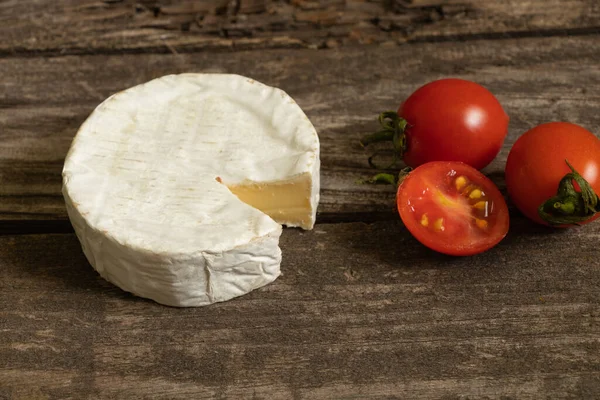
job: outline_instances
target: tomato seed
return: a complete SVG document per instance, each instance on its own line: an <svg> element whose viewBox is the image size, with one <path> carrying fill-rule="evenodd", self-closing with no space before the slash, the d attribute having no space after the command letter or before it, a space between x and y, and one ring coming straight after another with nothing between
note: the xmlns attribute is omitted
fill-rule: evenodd
<svg viewBox="0 0 600 400"><path fill-rule="evenodd" d="M465 187L467 183L467 179L463 176L459 176L455 181L455 186L457 190L458 191L459 191Z"/></svg>
<svg viewBox="0 0 600 400"><path fill-rule="evenodd" d="M434 229L441 232L445 230L445 228L443 224L444 220L443 218L440 218L436 220L434 224Z"/></svg>
<svg viewBox="0 0 600 400"><path fill-rule="evenodd" d="M481 229L486 229L488 226L488 222L485 220L480 219L476 219L475 221L477 226Z"/></svg>
<svg viewBox="0 0 600 400"><path fill-rule="evenodd" d="M475 189L469 194L469 198L472 199L477 199L481 198L483 193L482 192L480 189Z"/></svg>
<svg viewBox="0 0 600 400"><path fill-rule="evenodd" d="M487 207L487 201L479 201L473 205L474 208L478 210L485 210Z"/></svg>

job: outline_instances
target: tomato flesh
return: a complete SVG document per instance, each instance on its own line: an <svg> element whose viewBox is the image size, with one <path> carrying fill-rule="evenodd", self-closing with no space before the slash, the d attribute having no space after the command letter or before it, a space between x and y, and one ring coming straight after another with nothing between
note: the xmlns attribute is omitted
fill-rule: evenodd
<svg viewBox="0 0 600 400"><path fill-rule="evenodd" d="M590 185L595 192L600 195L600 140L592 133L582 127L571 123L561 122L552 122L539 125L526 132L515 142L508 156L505 172L507 188L512 201L525 216L538 223L548 225L538 214L538 207L544 202L555 195L560 181L570 170L565 161L566 159L575 169ZM598 213L580 224L588 223L599 217Z"/></svg>
<svg viewBox="0 0 600 400"><path fill-rule="evenodd" d="M504 238L508 231L509 221L507 206L500 192L490 180L478 171L464 163L439 161L424 164L410 173L399 186L397 196L397 204L400 215L405 225L417 240L433 250L450 255L470 255L482 252L494 246Z"/></svg>

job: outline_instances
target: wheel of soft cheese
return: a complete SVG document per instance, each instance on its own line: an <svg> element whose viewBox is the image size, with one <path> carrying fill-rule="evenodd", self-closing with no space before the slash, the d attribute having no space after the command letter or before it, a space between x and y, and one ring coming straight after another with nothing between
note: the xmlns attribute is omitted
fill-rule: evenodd
<svg viewBox="0 0 600 400"><path fill-rule="evenodd" d="M87 258L102 277L128 292L171 306L202 306L240 296L275 280L280 274L281 253L278 244L283 224L309 229L314 225L319 195L319 140L314 127L298 105L283 91L241 76L224 74L182 74L162 77L113 95L96 108L77 133L66 159L63 172L63 192L69 217Z"/></svg>

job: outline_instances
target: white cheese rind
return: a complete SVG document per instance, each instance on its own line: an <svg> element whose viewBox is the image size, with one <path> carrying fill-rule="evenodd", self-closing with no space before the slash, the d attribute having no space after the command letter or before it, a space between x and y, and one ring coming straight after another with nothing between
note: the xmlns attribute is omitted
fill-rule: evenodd
<svg viewBox="0 0 600 400"><path fill-rule="evenodd" d="M163 77L114 95L101 104L81 127L68 154L63 172L63 191L69 216L89 262L104 278L129 292L172 306L201 306L239 296L275 280L280 273L281 252L278 246L281 226L268 216L237 199L216 177L230 184L284 182L309 173L312 178L310 219L304 228L313 228L319 197L319 141L312 124L292 99L280 90L237 75L203 74L182 74Z"/></svg>
<svg viewBox="0 0 600 400"><path fill-rule="evenodd" d="M66 194L67 211L85 255L92 266L103 278L121 288L138 296L151 299L162 304L181 307L202 306L227 300L247 293L274 281L280 274L281 251L278 246L281 229L276 230L247 244L222 253L212 253L204 250L189 254L162 254L138 249L134 251L130 247L91 227L73 206Z"/></svg>

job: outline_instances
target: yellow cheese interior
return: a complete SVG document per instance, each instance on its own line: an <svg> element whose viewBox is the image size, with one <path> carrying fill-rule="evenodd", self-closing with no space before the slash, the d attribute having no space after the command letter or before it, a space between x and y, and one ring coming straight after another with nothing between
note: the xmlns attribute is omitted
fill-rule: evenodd
<svg viewBox="0 0 600 400"><path fill-rule="evenodd" d="M290 226L297 226L307 229L311 229L312 225L311 221L312 213L310 201L311 185L310 174L304 174L292 180L270 183L254 183L235 185L227 185L230 191L237 196L240 200L261 211L273 218L276 222Z"/></svg>

